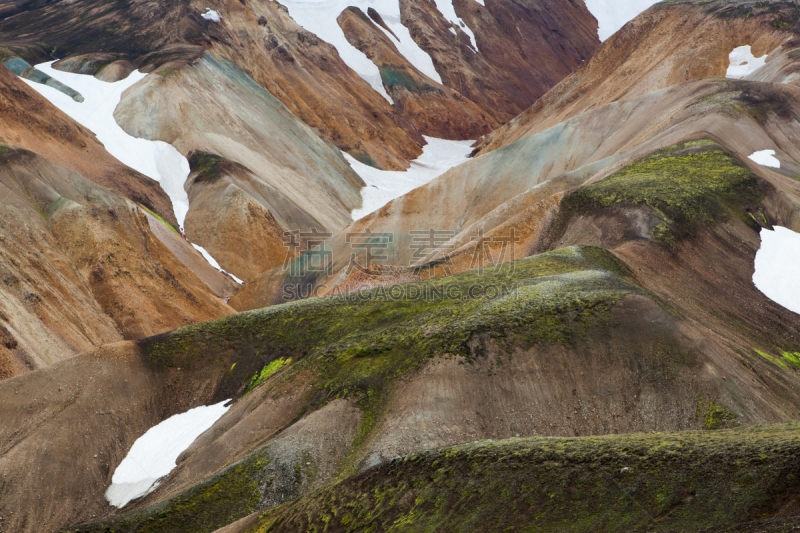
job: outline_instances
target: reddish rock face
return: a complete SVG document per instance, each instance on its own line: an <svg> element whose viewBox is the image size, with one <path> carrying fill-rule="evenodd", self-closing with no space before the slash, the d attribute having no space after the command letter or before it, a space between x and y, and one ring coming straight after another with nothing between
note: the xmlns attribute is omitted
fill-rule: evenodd
<svg viewBox="0 0 800 533"><path fill-rule="evenodd" d="M214 52L234 63L288 107L299 118L341 149L363 162L380 168L397 170L407 168L408 161L420 156L424 141L419 131L402 115L343 62L335 48L299 26L282 5L270 2L245 6L231 4L223 21L230 29L229 37L213 46Z"/></svg>
<svg viewBox="0 0 800 533"><path fill-rule="evenodd" d="M582 2L519 0L496 0L484 6L473 0L453 0L455 12L475 34L476 44L472 42L463 28L446 20L431 1L423 0L400 0L402 21L417 44L430 55L445 85L457 91L476 104L489 116L500 122L506 122L523 111L587 59L599 45L597 22Z"/></svg>
<svg viewBox="0 0 800 533"><path fill-rule="evenodd" d="M781 21L794 20L797 11L790 4L739 6L735 2L709 5L687 3L657 5L642 14L606 41L594 56L511 122L485 138L479 143L479 153L487 153L544 130L586 111L617 101L630 100L641 95L692 80L725 76L730 53L736 46L751 45L754 55L761 56L770 53L780 46L789 51L797 46L797 35ZM666 39L664 35L681 35L680 39Z"/></svg>
<svg viewBox="0 0 800 533"><path fill-rule="evenodd" d="M209 50L233 62L322 136L363 162L387 170L406 169L409 161L421 155L424 134L451 139L473 139L485 134L514 117L579 65L598 45L595 21L582 3L559 0L498 0L485 7L472 0L454 0L455 13L475 32L477 43L473 43L463 28L446 20L431 1L400 0L401 19L418 45L430 55L443 84L426 79L397 52L380 25L388 28L377 7L371 15L376 22L344 12L340 18L349 40L375 62L396 105L392 106L342 61L336 49L294 22L288 9L277 2L212 2L209 6L222 14L220 23L204 20L197 5L137 0L121 4L79 0L43 5L20 1L0 12L0 47L34 62L50 59L52 50L67 60L62 66L73 71L96 70L107 64L97 75L112 80L124 75L132 65L148 73L169 62L171 70L196 60Z"/></svg>
<svg viewBox="0 0 800 533"><path fill-rule="evenodd" d="M351 44L365 54L380 70L383 83L394 102L394 108L411 122L423 135L454 140L475 139L500 125L472 102L457 91L444 86L422 73L403 56L388 36L365 14L358 8L352 7L345 10L339 17L337 21ZM377 11L371 10L379 25L383 20Z"/></svg>

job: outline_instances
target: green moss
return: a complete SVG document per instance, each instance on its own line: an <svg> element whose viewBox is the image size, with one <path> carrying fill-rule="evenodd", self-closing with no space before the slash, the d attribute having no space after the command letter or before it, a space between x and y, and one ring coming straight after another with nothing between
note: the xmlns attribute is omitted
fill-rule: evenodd
<svg viewBox="0 0 800 533"><path fill-rule="evenodd" d="M606 327L611 308L626 295L645 293L629 281L627 267L608 252L594 247L573 247L519 261L510 265L430 281L333 297L306 300L241 314L209 323L189 327L139 342L151 365L156 367L209 368L220 354L226 354L221 396L233 397L246 391L256 375L276 360L292 358L293 364L280 375L286 378L309 369L317 378L317 403L336 398L349 398L359 402L365 415L355 448L367 439L385 401L387 388L394 380L424 365L429 358L437 356L458 356L470 361L482 356L481 343L471 342L482 335L511 350L513 345L527 347L539 344L573 343L585 337L591 326ZM350 463L344 473L355 466Z"/></svg>
<svg viewBox="0 0 800 533"><path fill-rule="evenodd" d="M227 174L235 173L246 169L241 165L218 155L200 151L195 151L190 154L188 159L190 167L195 183L205 182L210 183L215 182L223 176Z"/></svg>
<svg viewBox="0 0 800 533"><path fill-rule="evenodd" d="M647 206L663 221L652 230L651 237L665 244L670 244L683 237L692 235L701 228L711 226L733 214L744 219L746 215L740 206L760 201L763 196L758 178L737 159L713 141L702 140L683 143L662 150L602 180L579 189L565 199L565 204L574 212L584 214L606 208L617 208Z"/></svg>
<svg viewBox="0 0 800 533"><path fill-rule="evenodd" d="M249 532L339 531L344 532L380 531L388 533L438 531L622 532L637 531L716 531L735 524L774 516L799 494L796 473L800 465L800 424L781 426L673 434L628 435L571 439L553 438L514 439L496 443L487 441L420 453L387 463L295 501L266 512Z"/></svg>
<svg viewBox="0 0 800 533"><path fill-rule="evenodd" d="M173 232L179 235L181 234L168 222L162 217L150 209L143 205L139 204L142 209L165 225Z"/></svg>
<svg viewBox="0 0 800 533"><path fill-rule="evenodd" d="M773 356L759 349L754 349L755 352L763 358L785 370L800 370L800 352L791 352L780 350L779 349L780 357Z"/></svg>
<svg viewBox="0 0 800 533"><path fill-rule="evenodd" d="M800 352L796 352L792 353L792 352L781 351L782 356L793 369L800 369Z"/></svg>
<svg viewBox="0 0 800 533"><path fill-rule="evenodd" d="M259 372L254 375L253 376L247 388L247 392L249 392L263 383L282 368L291 363L291 358L280 358L271 362L267 365ZM230 370L233 371L233 366Z"/></svg>
<svg viewBox="0 0 800 533"><path fill-rule="evenodd" d="M622 297L642 291L627 280L627 268L607 251L590 247L573 247L515 262L512 267L490 268L483 273L471 272L437 280L326 298L306 300L237 315L213 322L182 328L171 333L141 341L152 364L159 366L191 366L193 359L228 350L235 352L238 364L232 374L238 375L255 360L259 366L247 374L247 382L266 365L279 358L293 357L296 371L311 364L322 373L325 388L334 396L360 395L435 355L456 355L471 358L478 356L469 346L470 338L483 333L504 337L510 334L531 344L565 342L584 332L587 325L594 324Z"/></svg>
<svg viewBox="0 0 800 533"><path fill-rule="evenodd" d="M351 453L338 467L339 480L356 471L360 448L370 437L383 410L392 382L438 356L461 356L467 362L483 356L476 338L491 339L510 354L515 347L579 342L592 327L607 328L613 306L628 295L646 293L630 281L628 268L608 251L591 247L571 247L498 267L430 281L348 295L300 301L191 326L139 342L148 363L156 369L179 367L187 371L198 368L223 375L219 397L235 397L263 383L264 392L299 375L317 380L306 413L335 398L354 399L362 408L362 422L351 446ZM187 520L183 510L203 507L204 516L243 517L271 488L267 470L256 467L271 458L268 445L253 452L234 469L229 469L210 481L226 487L232 484L242 487L237 497L244 502L229 511L230 501L209 501L206 483L162 504L105 522L116 531L139 531L137 524L157 523L161 528L146 531L205 531L205 524L218 523L218 519ZM304 478L292 485L295 492ZM98 528L79 531L105 531Z"/></svg>
<svg viewBox="0 0 800 533"><path fill-rule="evenodd" d="M264 472L270 461L265 456L253 456L228 468L221 473L175 497L148 508L123 515L106 521L90 523L66 530L72 533L108 533L124 531L136 531L140 533L163 533L179 531L197 533L210 533L258 509L263 489L260 482Z"/></svg>
<svg viewBox="0 0 800 533"><path fill-rule="evenodd" d="M701 397L698 403L696 414L697 418L702 422L703 427L707 430L716 430L729 425L733 423L736 417L731 411L713 399L709 398Z"/></svg>

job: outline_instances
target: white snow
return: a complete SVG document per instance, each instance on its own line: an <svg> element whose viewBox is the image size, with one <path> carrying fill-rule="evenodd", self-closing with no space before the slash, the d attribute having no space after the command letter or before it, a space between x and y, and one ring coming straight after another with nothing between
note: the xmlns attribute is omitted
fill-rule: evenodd
<svg viewBox="0 0 800 533"><path fill-rule="evenodd" d="M192 246L199 252L200 252L209 264L221 272L225 273L236 281L239 285L243 285L244 282L232 274L222 269L219 264L207 250L200 246L196 244L192 243Z"/></svg>
<svg viewBox="0 0 800 533"><path fill-rule="evenodd" d="M217 23L221 22L221 16L219 12L207 7L205 13L201 14L201 16L203 19L211 21Z"/></svg>
<svg viewBox="0 0 800 533"><path fill-rule="evenodd" d="M285 0L281 3L289 9L289 13L297 23L320 38L336 47L343 61L391 103L391 99L383 86L378 67L361 52L348 42L336 19L349 6L359 7L365 14L370 6L379 12L389 28L393 31L397 38L383 30L404 57L419 70L441 84L441 78L435 69L431 57L414 42L407 28L400 23L399 0Z"/></svg>
<svg viewBox="0 0 800 533"><path fill-rule="evenodd" d="M113 114L125 90L144 78L146 74L135 71L127 79L112 83L104 82L92 76L63 72L53 68L51 62L35 65L37 69L81 93L85 99L83 103L76 102L64 94L48 86L22 79L62 111L94 133L109 153L126 165L159 182L171 200L177 220L182 227L189 208L188 196L183 187L190 170L188 160L170 144L160 141L151 141L130 136L116 123Z"/></svg>
<svg viewBox="0 0 800 533"><path fill-rule="evenodd" d="M783 227L775 227L775 231L761 230L762 245L755 258L755 272L753 276L753 281L756 287L771 300L796 313L800 314L800 234Z"/></svg>
<svg viewBox="0 0 800 533"><path fill-rule="evenodd" d="M457 15L453 5L452 0L435 0L438 11L450 22L459 26L470 38L473 49L477 51L477 42L474 34L470 28Z"/></svg>
<svg viewBox="0 0 800 533"><path fill-rule="evenodd" d="M198 437L214 425L228 410L226 401L215 405L195 408L185 413L173 416L150 429L135 442L125 458L114 472L111 485L106 492L106 498L114 507L121 508L132 500L147 494L156 488L159 479L169 474L176 466L176 460Z"/></svg>
<svg viewBox="0 0 800 533"><path fill-rule="evenodd" d="M598 35L601 41L605 41L630 21L660 0L585 0L586 7L598 21L599 25Z"/></svg>
<svg viewBox="0 0 800 533"><path fill-rule="evenodd" d="M767 55L757 58L752 54L751 45L736 47L729 55L730 64L727 70L726 77L734 79L741 79L751 74L766 64Z"/></svg>
<svg viewBox="0 0 800 533"><path fill-rule="evenodd" d="M48 86L21 79L61 110L94 133L109 153L121 162L158 182L171 200L175 215L182 230L189 207L189 198L183 186L190 171L188 160L170 144L162 141L152 141L129 136L116 122L113 115L123 92L146 76L137 70L124 80L113 83L104 82L92 76L62 72L52 68L52 62L35 65L38 69L81 93L84 97L84 103L76 102L63 93ZM212 266L222 271L219 264L204 250L193 244ZM226 272L241 285L241 280Z"/></svg>
<svg viewBox="0 0 800 533"><path fill-rule="evenodd" d="M352 212L352 220L357 220L379 209L391 201L440 176L450 169L467 161L472 150L473 141L453 141L424 137L428 143L424 148L422 155L416 160L411 162L411 167L406 171L383 171L359 162L349 155L344 154L354 171L361 176L367 185L362 191L363 207Z"/></svg>
<svg viewBox="0 0 800 533"><path fill-rule="evenodd" d="M773 168L781 168L781 163L775 156L776 153L775 150L761 150L763 151L758 151L749 156L749 160L750 159L760 165Z"/></svg>

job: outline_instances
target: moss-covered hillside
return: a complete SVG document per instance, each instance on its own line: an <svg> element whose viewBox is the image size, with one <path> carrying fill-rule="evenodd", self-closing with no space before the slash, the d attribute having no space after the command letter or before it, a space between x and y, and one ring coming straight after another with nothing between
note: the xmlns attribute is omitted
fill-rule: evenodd
<svg viewBox="0 0 800 533"><path fill-rule="evenodd" d="M800 524L800 519L785 518L800 509L800 424L723 431L637 435L571 439L541 438L496 442L484 441L398 459L353 477L341 483L265 513L251 532L421 532L444 531L520 532L743 531L788 531ZM743 524L766 520L762 525Z"/></svg>
<svg viewBox="0 0 800 533"><path fill-rule="evenodd" d="M214 322L187 327L140 343L146 358L156 367L211 368L222 364L230 368L220 388L223 397L261 393L296 376L316 376L316 391L305 412L313 411L334 398L354 399L363 410L362 425L352 445L352 458L370 435L386 401L388 388L395 379L412 372L434 356L461 356L468 360L482 356L481 344L470 341L484 334L509 347L576 343L591 327L608 325L613 307L626 296L645 293L630 281L626 266L605 250L591 247L572 247L501 266L432 281L327 298L306 300L230 317ZM268 443L210 479L161 504L78 528L73 531L210 532L263 507L273 488L273 455ZM300 478L280 481L286 486L281 501L295 497ZM339 470L342 477L355 471L356 465L346 458Z"/></svg>
<svg viewBox="0 0 800 533"><path fill-rule="evenodd" d="M643 291L629 280L626 266L606 250L590 247L571 247L508 264L432 281L378 289L346 295L306 300L228 317L214 322L190 326L140 342L151 364L158 367L187 367L222 360L231 367L220 391L220 400L242 393L263 368L281 357L294 360L291 371L312 367L320 376L320 386L329 398L359 396L382 389L385 383L436 355L475 357L481 355L469 342L475 335L486 334L499 339L511 339L527 344L569 342L585 332L588 327L602 322L613 305L628 294L639 294Z"/></svg>
<svg viewBox="0 0 800 533"><path fill-rule="evenodd" d="M757 220L749 217L743 208L759 202L764 196L763 186L758 177L722 146L710 140L700 140L681 143L659 151L626 167L613 175L577 190L564 200L570 211L585 214L605 208L648 207L663 221L652 229L651 237L668 244L733 216L737 216L757 228L759 224Z"/></svg>

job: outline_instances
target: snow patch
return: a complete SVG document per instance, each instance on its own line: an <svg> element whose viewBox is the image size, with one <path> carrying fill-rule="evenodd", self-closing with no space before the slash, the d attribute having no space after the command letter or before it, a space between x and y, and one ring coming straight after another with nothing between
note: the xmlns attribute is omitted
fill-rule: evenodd
<svg viewBox="0 0 800 533"><path fill-rule="evenodd" d="M450 22L461 28L470 38L472 48L477 51L477 41L473 32L458 16L455 11L452 0L435 0L438 11Z"/></svg>
<svg viewBox="0 0 800 533"><path fill-rule="evenodd" d="M207 7L205 13L201 14L201 16L203 19L217 23L221 22L221 16L219 12Z"/></svg>
<svg viewBox="0 0 800 533"><path fill-rule="evenodd" d="M348 154L343 154L353 169L368 185L362 190L363 206L351 213L353 220L358 220L379 209L393 200L433 180L453 168L467 161L472 151L473 141L454 141L425 137L428 144L423 148L423 154L416 160L411 162L411 167L406 171L383 171L357 161Z"/></svg>
<svg viewBox="0 0 800 533"><path fill-rule="evenodd" d="M232 274L224 270L208 251L202 247L196 244L192 243L192 246L199 252L200 252L209 264L221 272L229 276L240 285L244 285L244 282Z"/></svg>
<svg viewBox="0 0 800 533"><path fill-rule="evenodd" d="M781 168L781 163L775 156L776 153L775 150L761 150L763 151L758 151L749 156L749 160L750 159L760 165L772 168Z"/></svg>
<svg viewBox="0 0 800 533"><path fill-rule="evenodd" d="M52 78L79 91L84 97L84 102L78 102L52 87L21 78L27 84L76 121L94 133L110 154L124 164L158 182L171 200L175 216L182 231L189 208L189 197L183 186L190 172L188 160L170 144L162 141L151 141L130 136L116 123L114 112L124 91L147 76L136 70L124 80L113 83L104 82L92 76L64 72L54 69L51 62L40 64L35 67ZM218 264L204 249L200 251L211 265L222 271ZM241 280L226 272L241 285Z"/></svg>
<svg viewBox="0 0 800 533"><path fill-rule="evenodd" d="M441 78L435 69L431 57L414 42L407 28L400 23L399 0L286 0L281 3L289 9L289 13L297 23L323 40L335 46L344 62L392 104L391 99L383 85L378 67L361 52L348 42L336 19L346 8L352 6L360 8L365 14L370 6L379 12L387 25L397 37L379 27L396 46L401 54L419 70L441 84Z"/></svg>
<svg viewBox="0 0 800 533"><path fill-rule="evenodd" d="M598 35L601 41L605 41L620 29L627 23L659 1L660 0L585 0L586 7L597 20L599 25L598 31Z"/></svg>
<svg viewBox="0 0 800 533"><path fill-rule="evenodd" d="M171 145L162 141L151 141L130 136L115 122L114 113L123 92L147 76L139 71L132 72L126 79L113 83L104 82L92 76L59 71L53 68L52 62L39 64L35 68L80 92L84 98L84 103L77 102L61 92L48 86L21 79L76 121L93 132L109 153L121 162L158 182L171 200L176 218L182 228L189 208L188 196L183 187L190 170L188 160Z"/></svg>
<svg viewBox="0 0 800 533"><path fill-rule="evenodd" d="M736 47L729 55L730 64L727 70L726 77L733 79L741 79L751 74L766 64L767 55L757 58L752 53L751 45Z"/></svg>
<svg viewBox="0 0 800 533"><path fill-rule="evenodd" d="M760 235L762 243L755 260L755 272L753 276L753 282L760 291L771 300L791 311L800 314L800 234L783 227L775 227L775 231L762 230Z"/></svg>
<svg viewBox="0 0 800 533"><path fill-rule="evenodd" d="M229 409L224 401L215 405L195 408L185 413L176 415L156 425L135 441L128 454L116 469L112 478L112 483L105 493L107 499L114 507L121 508L134 499L141 497L153 491L156 487L159 479L169 474L176 466L176 460L198 437L214 425Z"/></svg>

